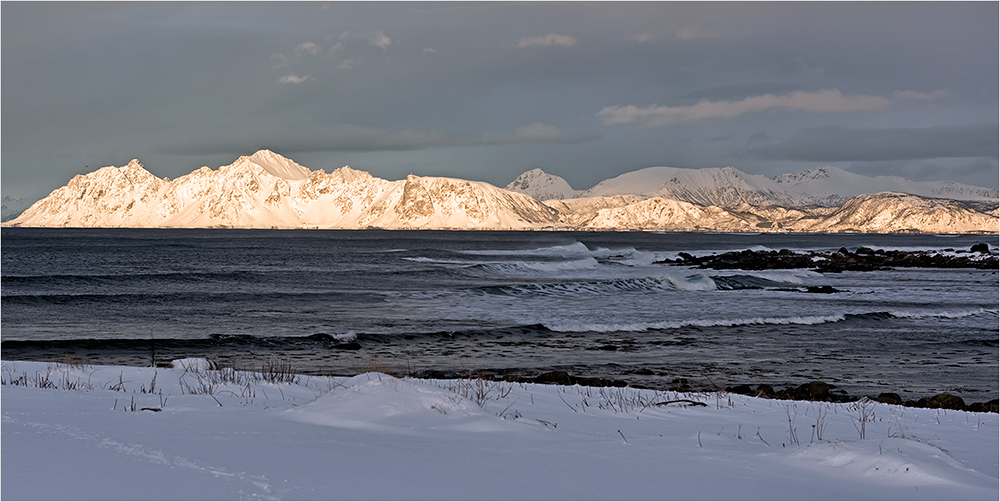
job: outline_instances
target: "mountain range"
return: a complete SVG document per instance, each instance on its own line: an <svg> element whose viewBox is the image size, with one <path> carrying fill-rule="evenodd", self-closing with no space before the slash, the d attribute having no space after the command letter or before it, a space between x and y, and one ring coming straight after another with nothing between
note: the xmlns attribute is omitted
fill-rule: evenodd
<svg viewBox="0 0 1000 502"><path fill-rule="evenodd" d="M453 178L412 176L392 182L346 166L332 171L312 170L269 150L262 150L215 170L205 167L173 180L155 177L135 159L122 167L110 166L73 178L3 226L43 227L320 228L580 230L672 230L845 232L912 232L957 233L998 231L997 190L947 182L917 182L895 177L866 177L829 166L772 178L744 173L731 167L696 169L649 167L605 180L585 191L573 189L564 179L534 168L502 189L487 183Z"/></svg>

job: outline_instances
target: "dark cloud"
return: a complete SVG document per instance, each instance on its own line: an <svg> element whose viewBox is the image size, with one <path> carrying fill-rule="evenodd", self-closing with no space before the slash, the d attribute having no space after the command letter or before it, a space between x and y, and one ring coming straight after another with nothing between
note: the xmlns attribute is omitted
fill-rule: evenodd
<svg viewBox="0 0 1000 502"><path fill-rule="evenodd" d="M185 143L158 147L155 151L160 154L177 155L208 155L221 154L242 155L264 148L272 149L290 154L306 152L358 152L413 151L436 148L507 145L512 144L556 144L569 145L597 140L601 136L596 133L565 135L556 127L539 123L533 123L518 128L511 133L496 135L453 134L434 132L406 130L394 132L368 127L361 127L344 125L326 130L292 134L277 132L272 132L265 135L255 134L244 137L233 137Z"/></svg>
<svg viewBox="0 0 1000 502"><path fill-rule="evenodd" d="M974 158L970 159L962 158L943 158L933 160L917 161L852 162L842 166L846 170L870 176L896 176L918 181L952 181L981 186L997 187L1000 176L997 161L983 158Z"/></svg>
<svg viewBox="0 0 1000 502"><path fill-rule="evenodd" d="M933 170L925 155L984 156L986 136L995 134L1000 68L1000 8L994 2L507 2L374 2L0 2L2 147L0 151L4 196L42 196L84 170L138 158L161 175L177 176L204 164L214 167L261 148L271 148L314 168L349 164L383 177L443 173L504 185L520 172L540 166L582 188L626 171L662 164L691 168L729 165L754 174L809 170L819 158L903 158ZM880 104L861 113L816 113L779 103L739 113L748 98L815 93L835 89L845 97L866 96ZM605 123L595 112L629 106L664 119L702 110L701 100L726 108L704 120L666 120L675 125L646 129ZM995 186L997 177L972 169L964 181ZM963 133L949 124L987 124ZM855 150L838 153L837 142L856 142ZM856 169L880 169L886 166L856 163ZM869 132L887 144L873 145Z"/></svg>
<svg viewBox="0 0 1000 502"><path fill-rule="evenodd" d="M818 162L910 160L945 158L983 157L997 159L1000 146L1000 127L994 123L956 126L936 126L917 128L855 128L839 126L831 126L803 129L784 142L750 149L745 153L749 157L767 160L788 160Z"/></svg>

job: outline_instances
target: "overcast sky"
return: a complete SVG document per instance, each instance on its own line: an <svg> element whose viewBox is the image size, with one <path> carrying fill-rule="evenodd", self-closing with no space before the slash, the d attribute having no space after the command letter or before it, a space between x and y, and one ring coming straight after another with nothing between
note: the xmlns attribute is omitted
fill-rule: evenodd
<svg viewBox="0 0 1000 502"><path fill-rule="evenodd" d="M746 172L771 176L829 165L868 175L897 175L917 180L951 180L987 187L998 187L998 16L998 2L702 3L318 3L106 3L2 2L2 193L17 197L42 197L78 174L138 158L155 176L176 178L206 164L213 169L267 147L310 168L330 171L346 164L390 180L408 175L452 176L504 185L534 167L564 177L574 188L585 189L606 178L653 165L693 168L731 166Z"/></svg>

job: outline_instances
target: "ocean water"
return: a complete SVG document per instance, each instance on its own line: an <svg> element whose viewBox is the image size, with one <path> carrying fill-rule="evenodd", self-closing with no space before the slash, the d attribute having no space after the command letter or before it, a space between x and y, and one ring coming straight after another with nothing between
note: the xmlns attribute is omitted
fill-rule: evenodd
<svg viewBox="0 0 1000 502"><path fill-rule="evenodd" d="M0 248L0 349L4 358L144 365L182 357L208 357L228 366L247 367L275 358L290 362L298 372L348 375L372 369L415 375L437 370L456 377L481 372L530 376L549 371L620 380L656 388L671 388L682 378L695 388L764 383L781 388L821 379L854 396L896 391L907 400L949 391L972 403L998 397L998 270L920 269L822 274L803 269L762 271L704 270L655 263L683 252L699 255L736 250L836 251L839 247L910 250L964 250L983 241L996 253L998 236L733 234L598 232L525 232L41 229L4 228ZM841 293L807 294L805 287L830 285Z"/></svg>

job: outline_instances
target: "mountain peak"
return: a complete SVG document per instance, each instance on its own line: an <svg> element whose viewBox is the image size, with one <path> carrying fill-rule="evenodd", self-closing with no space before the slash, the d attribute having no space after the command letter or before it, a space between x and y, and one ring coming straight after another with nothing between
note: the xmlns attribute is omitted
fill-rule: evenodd
<svg viewBox="0 0 1000 502"><path fill-rule="evenodd" d="M578 197L582 192L574 189L561 177L547 173L538 167L522 174L505 187L506 190L524 194L539 200L559 200Z"/></svg>
<svg viewBox="0 0 1000 502"><path fill-rule="evenodd" d="M289 180L300 180L308 178L311 170L281 155L266 149L260 149L252 155L244 158L260 166L273 176Z"/></svg>

